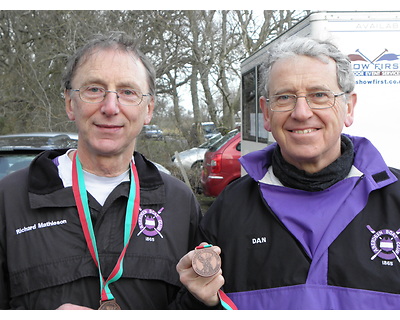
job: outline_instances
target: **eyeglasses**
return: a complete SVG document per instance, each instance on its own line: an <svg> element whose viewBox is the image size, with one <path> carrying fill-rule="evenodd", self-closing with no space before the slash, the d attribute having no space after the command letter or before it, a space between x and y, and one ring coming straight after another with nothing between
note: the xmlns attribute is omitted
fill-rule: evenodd
<svg viewBox="0 0 400 320"><path fill-rule="evenodd" d="M146 94L142 94L139 90L128 88L119 89L115 91L107 90L102 87L96 86L84 86L79 89L69 89L72 91L79 92L79 96L82 101L88 103L97 103L102 102L105 98L107 93L115 93L120 104L127 106L137 106L143 101L143 97L152 96L150 93Z"/></svg>
<svg viewBox="0 0 400 320"><path fill-rule="evenodd" d="M275 95L268 99L266 99L270 104L270 108L272 111L279 112L291 111L295 108L298 98L305 98L308 105L311 109L327 109L333 107L335 104L336 97L346 94L343 92L336 94L332 92L328 91L322 91L318 92L309 93L303 96L298 96L293 94L289 94Z"/></svg>

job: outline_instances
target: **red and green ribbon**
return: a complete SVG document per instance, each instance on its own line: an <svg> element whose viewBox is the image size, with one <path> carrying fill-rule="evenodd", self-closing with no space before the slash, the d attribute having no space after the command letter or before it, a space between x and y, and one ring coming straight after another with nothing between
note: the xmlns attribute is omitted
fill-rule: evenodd
<svg viewBox="0 0 400 320"><path fill-rule="evenodd" d="M114 298L108 285L120 279L123 273L123 260L131 237L135 228L138 216L140 204L140 192L139 181L136 167L132 160L130 168L131 175L130 184L130 188L125 217L124 236L124 247L114 268L108 278L105 281L101 271L96 241L88 203L87 192L84 179L82 166L76 151L73 158L72 175L72 186L80 220L88 248L93 259L99 271L100 283L101 301L113 300Z"/></svg>
<svg viewBox="0 0 400 320"><path fill-rule="evenodd" d="M124 236L124 247L114 268L108 278L104 280L101 270L96 240L89 208L87 195L82 166L76 151L73 158L72 175L72 186L79 217L87 245L91 255L99 272L100 282L101 301L113 300L114 298L109 287L110 284L120 279L123 273L123 260L130 240L136 225L140 204L140 192L139 181L136 167L132 160L130 168L131 175L130 184L130 188L125 217ZM218 294L221 303L224 308L228 310L237 310L236 306L222 290L218 290ZM210 247L213 245L207 245L206 247Z"/></svg>

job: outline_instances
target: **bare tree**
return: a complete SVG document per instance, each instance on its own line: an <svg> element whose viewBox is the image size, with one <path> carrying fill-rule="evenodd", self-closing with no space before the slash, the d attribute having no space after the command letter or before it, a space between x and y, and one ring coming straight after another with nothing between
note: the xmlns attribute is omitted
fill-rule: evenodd
<svg viewBox="0 0 400 320"><path fill-rule="evenodd" d="M219 125L232 129L235 116L239 109L240 61L281 33L307 13L295 11L265 11L257 14L251 11L94 11L0 11L0 133L8 133L28 131L49 131L74 130L74 125L66 118L60 83L61 74L65 66L67 57L86 41L92 34L113 30L127 31L141 41L141 48L153 61L157 69L157 92L163 103L163 107L155 112L165 112L169 106L174 116L174 127L180 128L184 136L194 144L200 142L200 132L192 140L190 133L193 124L188 119L179 93L188 92L191 98L191 112L197 129L201 122L209 119Z"/></svg>

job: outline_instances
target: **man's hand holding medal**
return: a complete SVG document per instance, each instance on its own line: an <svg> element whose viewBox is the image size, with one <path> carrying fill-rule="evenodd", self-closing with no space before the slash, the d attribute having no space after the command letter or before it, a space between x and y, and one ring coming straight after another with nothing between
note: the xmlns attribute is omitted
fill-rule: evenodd
<svg viewBox="0 0 400 320"><path fill-rule="evenodd" d="M193 295L207 306L215 306L220 302L219 291L225 281L222 275L220 254L222 250L218 247L205 243L201 243L198 247L186 254L179 262L177 266L177 270L180 275L180 280Z"/></svg>

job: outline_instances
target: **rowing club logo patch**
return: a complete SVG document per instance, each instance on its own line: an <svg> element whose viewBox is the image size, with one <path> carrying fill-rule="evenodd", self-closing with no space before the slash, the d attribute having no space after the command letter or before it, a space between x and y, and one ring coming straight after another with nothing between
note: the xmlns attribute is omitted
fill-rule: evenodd
<svg viewBox="0 0 400 320"><path fill-rule="evenodd" d="M367 225L367 229L373 234L370 241L370 246L373 253L371 260L373 260L377 257L383 259L382 264L389 265L393 265L392 260L396 259L400 264L400 239L398 235L400 234L400 228L396 231L388 229L384 229L376 231L369 225Z"/></svg>
<svg viewBox="0 0 400 320"><path fill-rule="evenodd" d="M157 212L152 209L141 209L138 219L138 225L140 230L136 236L140 236L142 233L147 236L146 241L154 241L154 237L158 235L162 238L164 237L161 232L163 228L163 221L161 215L160 215L164 208L162 208Z"/></svg>

